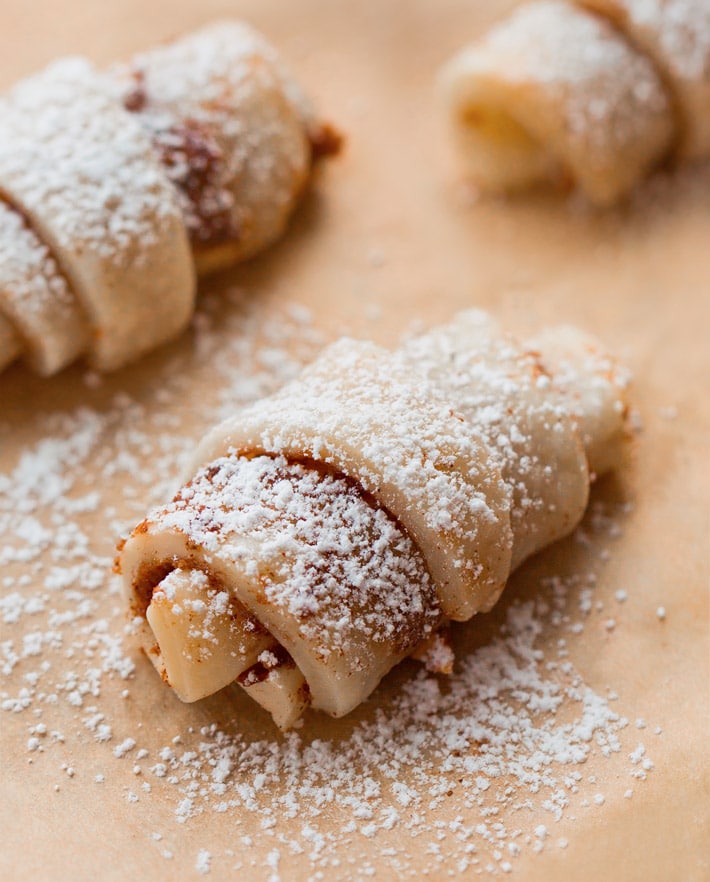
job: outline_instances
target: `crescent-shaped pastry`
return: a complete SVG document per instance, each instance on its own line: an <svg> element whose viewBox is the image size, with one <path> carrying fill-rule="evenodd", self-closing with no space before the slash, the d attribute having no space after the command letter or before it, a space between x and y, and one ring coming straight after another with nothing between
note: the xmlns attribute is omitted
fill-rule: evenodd
<svg viewBox="0 0 710 882"><path fill-rule="evenodd" d="M338 136L328 127L317 124L306 99L272 47L254 30L237 22L218 22L182 39L134 57L131 62L102 73L80 58L65 59L15 86L0 105L0 369L22 354L40 374L53 374L83 353L100 370L116 369L177 335L188 323L194 307L195 276L231 265L263 250L281 234L307 182L315 159L338 148Z"/></svg>
<svg viewBox="0 0 710 882"><path fill-rule="evenodd" d="M634 47L607 21L559 0L544 0L519 8L477 42L464 49L445 66L441 76L443 98L467 172L481 189L500 192L519 190L544 181L573 182L595 205L606 206L625 196L651 170L669 155L678 135L673 103L652 61Z"/></svg>
<svg viewBox="0 0 710 882"><path fill-rule="evenodd" d="M625 378L594 340L565 328L561 345L550 331L551 359L546 361L547 335L540 338L539 350L521 346L481 312L471 312L393 352L347 339L331 346L293 383L210 431L198 448L186 482L171 503L152 512L121 546L116 567L123 575L141 645L163 677L185 701L196 700L234 682L246 689L284 727L292 725L308 705L339 717L364 700L393 665L425 644L450 619L463 620L494 605L512 569L533 553L570 532L582 517L588 494L590 462L597 473L619 465L626 439Z"/></svg>

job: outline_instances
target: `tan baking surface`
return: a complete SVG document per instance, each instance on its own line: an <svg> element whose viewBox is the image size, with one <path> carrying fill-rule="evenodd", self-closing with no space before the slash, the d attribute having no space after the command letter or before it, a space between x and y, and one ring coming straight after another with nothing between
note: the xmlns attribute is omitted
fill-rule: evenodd
<svg viewBox="0 0 710 882"><path fill-rule="evenodd" d="M541 854L528 847L512 863L512 877L522 880L699 880L708 879L708 460L707 335L710 294L710 175L706 168L654 183L628 208L597 218L563 199L537 197L516 203L468 203L459 187L434 98L433 71L454 49L513 4L494 0L363 0L359 2L227 0L114 0L110 3L3 1L0 40L0 85L5 86L62 53L81 52L103 63L223 14L241 15L263 29L283 50L326 114L348 134L347 151L322 176L283 243L256 262L211 284L212 291L237 283L246 293L252 322L261 328L293 301L313 309L311 323L326 339L345 329L389 344L414 323L429 325L468 305L483 306L520 331L554 321L573 321L601 335L632 367L643 428L632 467L595 489L594 499L611 510L622 535L614 541L592 530L588 547L571 539L538 558L515 577L495 614L458 630L457 643L480 647L492 638L511 602L533 595L537 577L593 569L599 574L592 611L580 635L568 634L570 657L588 685L601 694L618 693L614 709L630 719L621 760L608 763L596 753L580 769L584 777L575 804L556 825L548 813L523 824L545 823L551 833ZM268 879L276 872L267 857L276 843L261 833L257 815L207 812L181 825L175 822L176 792L161 780L132 774L134 758L115 759L111 749L128 734L153 751L178 733L216 721L251 738L274 739L270 723L242 697L216 697L197 706L181 706L136 655L137 672L127 681L104 679L98 704L110 717L115 739L96 746L77 709L64 701L44 713L50 726L65 732L67 740L40 753L27 751L31 714L0 712L2 770L0 878L11 880L195 879L198 850L212 854L210 878ZM14 468L22 451L37 448L49 414L68 414L85 401L100 414L114 391L159 411L155 395L176 373L182 375L183 397L164 406L182 432L195 437L205 428L190 418L190 403L216 393L210 368L188 335L167 350L91 389L79 367L43 383L18 366L0 376L0 470ZM431 834L412 839L395 828L372 839L356 835L340 851L341 866L322 869L323 879L357 879L370 861L378 879L398 878L382 848L388 843L407 847L411 876L469 878L491 862L504 873L490 846L474 837L479 861L460 876L455 866L428 853ZM79 518L96 554L111 555L113 521L135 518L143 503L121 495L122 478L107 479L99 464L121 426L109 423L85 460L82 493L101 480L104 501L116 487L115 513L98 511ZM306 723L318 737L347 737L358 721L393 702L414 665L389 677L366 709L336 724L311 715ZM279 877L306 880L318 869L280 845ZM119 634L118 598L103 587L92 594L93 616L106 617ZM642 740L655 765L645 782L629 778L628 753ZM41 615L2 626L2 641L22 641L23 631L47 627ZM239 335L239 307L215 301L214 316ZM0 691L16 696L31 660L0 681ZM479 820L453 793L441 817ZM54 680L73 667L65 646L52 656ZM309 823L324 834L341 821L333 809ZM34 565L15 563L5 570L12 578L35 573ZM552 652L560 630L542 632L538 645ZM219 353L226 331L216 330L205 357ZM246 850L238 838L253 831L256 844ZM629 597L622 605L613 596L622 587ZM637 717L647 720L648 728L634 732ZM139 803L126 800L130 789L141 795ZM148 444L146 458L162 455ZM31 578L25 592L41 590ZM150 779L150 795L139 784Z"/></svg>

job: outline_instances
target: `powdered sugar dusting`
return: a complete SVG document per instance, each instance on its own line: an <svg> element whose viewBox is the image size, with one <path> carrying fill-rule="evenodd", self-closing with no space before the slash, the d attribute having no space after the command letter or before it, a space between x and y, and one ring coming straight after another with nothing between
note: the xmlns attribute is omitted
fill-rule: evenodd
<svg viewBox="0 0 710 882"><path fill-rule="evenodd" d="M194 286L192 260L176 194L140 124L118 104L99 73L82 58L65 58L16 85L3 100L0 118L0 190L28 217L29 223L50 248L78 300L92 333L85 337L92 360L101 369L117 368L184 329L193 310Z"/></svg>
<svg viewBox="0 0 710 882"><path fill-rule="evenodd" d="M4 189L20 194L19 198L31 210L51 215L52 234L62 247L73 253L85 247L103 257L117 260L139 242L154 242L165 219L175 213L175 199L156 160L152 160L149 144L137 123L117 106L97 72L81 58L66 58L14 87L3 106L3 144L0 169Z"/></svg>
<svg viewBox="0 0 710 882"><path fill-rule="evenodd" d="M354 479L396 517L417 542L440 593L441 608L450 618L463 619L490 602L506 580L511 550L508 489L490 464L489 452L445 399L421 374L412 376L412 366L374 345L343 339L328 349L320 359L305 370L301 379L211 431L199 446L194 463L198 467L231 450L271 452L325 462Z"/></svg>
<svg viewBox="0 0 710 882"><path fill-rule="evenodd" d="M258 457L252 459L223 457L201 470L165 509L154 515L162 529L178 529L197 547L206 548L212 558L222 555L232 559L248 558L248 566L264 572L263 588L269 601L297 622L304 638L316 645L320 654L353 654L348 635L368 638L375 643L391 643L403 652L427 634L440 617L434 590L416 547L382 509L372 507L349 481L280 458ZM245 535L250 536L248 549L239 544Z"/></svg>
<svg viewBox="0 0 710 882"><path fill-rule="evenodd" d="M304 181L310 158L306 129L307 103L274 49L261 35L239 21L216 22L178 41L135 56L131 63L114 68L110 73L119 97L150 135L177 190L187 227L195 245L230 240L238 241L251 254L276 236Z"/></svg>
<svg viewBox="0 0 710 882"><path fill-rule="evenodd" d="M437 875L514 872L521 855L560 846L555 824L565 824L565 838L574 836L574 817L607 810L613 794L640 787L653 770L653 736L629 730L623 712L627 697L590 686L572 661L578 641L598 638L594 624L609 618L596 604L604 552L623 524L623 509L595 504L583 527L573 569L521 579L535 582L531 600L505 600L496 625L475 621L455 630L459 663L451 678L438 678L409 661L392 675L396 687L378 695L335 729L309 714L302 729L282 738L251 706L250 698L229 691L194 707L175 703L124 634L124 609L109 571L113 537L133 525L151 503L167 497L200 429L293 376L300 363L313 355L320 342L306 312L293 309L267 321L239 302L228 319L208 299L199 316L189 384L203 382L204 396L191 395L190 431L185 433L184 392L187 383L168 354L155 364L155 385L36 419L37 440L4 464L0 484L2 552L1 727L9 761L31 783L46 779L48 801L96 789L96 798L130 813L169 872L173 856L196 875L239 869L253 879L290 878L298 867L313 878L413 877L422 862ZM633 594L622 604L613 603L617 627L603 639L618 640ZM185 849L182 825L193 827L201 846ZM221 818L229 822L229 838L217 836ZM587 779L606 771L610 780L602 786Z"/></svg>
<svg viewBox="0 0 710 882"><path fill-rule="evenodd" d="M521 70L511 72L513 76L538 78L557 92L564 107L566 124L572 137L596 146L622 145L634 137L647 120L646 111L661 112L668 110L668 102L653 66L647 59L630 49L608 24L574 10L559 0L544 0L524 7L501 26L490 33L488 41L493 50L499 49L520 59Z"/></svg>
<svg viewBox="0 0 710 882"><path fill-rule="evenodd" d="M579 0L580 4L609 17L634 46L654 63L663 77L678 113L679 131L678 154L690 159L706 157L710 148L710 5L704 0Z"/></svg>
<svg viewBox="0 0 710 882"><path fill-rule="evenodd" d="M705 0L620 0L619 5L635 25L653 35L652 39L658 43L661 57L673 75L689 79L710 79L710 7Z"/></svg>
<svg viewBox="0 0 710 882"><path fill-rule="evenodd" d="M85 346L87 333L79 306L75 299L48 248L24 222L20 214L0 201L0 309L20 332L29 346L35 361L43 372L53 372L72 360Z"/></svg>

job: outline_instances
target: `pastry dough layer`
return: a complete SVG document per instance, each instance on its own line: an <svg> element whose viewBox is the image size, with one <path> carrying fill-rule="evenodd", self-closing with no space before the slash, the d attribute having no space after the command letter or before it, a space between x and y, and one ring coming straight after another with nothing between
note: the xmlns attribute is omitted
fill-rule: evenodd
<svg viewBox="0 0 710 882"><path fill-rule="evenodd" d="M118 368L175 336L189 321L194 306L195 276L230 266L259 252L280 236L319 156L337 151L339 137L334 130L316 123L307 100L275 51L260 34L240 22L214 22L182 39L136 56L102 75L83 59L65 59L17 85L3 100L0 123L0 369L23 353L39 374L53 374L80 355L87 355L93 366L105 370Z"/></svg>
<svg viewBox="0 0 710 882"><path fill-rule="evenodd" d="M165 569L208 571L214 585L224 585L243 608L242 621L250 617L262 627L240 628L238 637L222 633L222 643L231 647L238 670L228 667L233 679L246 672L265 648L263 628L294 659L316 706L338 717L354 708L375 688L384 674L415 647L441 620L436 591L416 546L386 512L368 500L354 483L312 464L289 463L285 458L228 456L218 458L197 473L168 506L151 514L124 546L120 565L130 585L138 585L147 577L147 591L137 590L133 611L150 619L153 603L150 590L160 583L159 593L165 594L167 579L160 579ZM155 636L146 629L141 637L150 654ZM165 629L185 635L186 627L173 620ZM195 641L185 641L186 652L195 653ZM239 685L254 686L247 676ZM227 622L233 627L236 615L232 612Z"/></svg>
<svg viewBox="0 0 710 882"><path fill-rule="evenodd" d="M598 476L617 468L623 463L629 442L627 389L629 382L628 373L603 349L595 338L571 326L559 326L539 334L529 341L530 348L539 354L556 387L562 394L576 430L583 445L591 476Z"/></svg>
<svg viewBox="0 0 710 882"><path fill-rule="evenodd" d="M455 322L413 340L404 349L404 354L438 386L446 399L486 443L510 493L513 551L510 569L517 567L525 558L569 533L582 517L588 499L589 477L584 447L574 425L567 398L558 389L536 355L505 334L491 317L477 309L457 315Z"/></svg>
<svg viewBox="0 0 710 882"><path fill-rule="evenodd" d="M176 196L139 124L114 100L99 74L81 59L66 59L16 86L9 94L0 119L0 189L20 208L52 250L86 314L91 328L90 359L100 369L114 369L182 331L192 312L194 293L194 270Z"/></svg>
<svg viewBox="0 0 710 882"><path fill-rule="evenodd" d="M607 22L558 0L544 0L520 8L486 35L451 60L442 72L442 91L463 158L474 181L483 188L500 191L514 190L550 179L572 179L594 204L607 205L624 196L649 170L668 155L676 131L671 105L652 63L632 47Z"/></svg>
<svg viewBox="0 0 710 882"><path fill-rule="evenodd" d="M493 604L508 577L511 557L510 493L488 448L472 426L407 361L372 344L343 339L326 350L315 363L305 369L298 380L210 431L197 448L192 470L222 455L268 453L324 462L355 480L400 522L419 547L439 591L442 612L449 618L465 621L477 610Z"/></svg>
<svg viewBox="0 0 710 882"><path fill-rule="evenodd" d="M79 355L88 343L89 334L79 306L48 249L24 222L20 214L0 201L0 310L19 333L21 342L15 351L16 356L25 344L27 358L38 373L47 376L59 370Z"/></svg>
<svg viewBox="0 0 710 882"><path fill-rule="evenodd" d="M577 0L578 5L609 18L629 41L654 62L664 78L675 99L680 118L681 129L678 149L682 158L694 159L710 155L710 4L705 0Z"/></svg>
<svg viewBox="0 0 710 882"><path fill-rule="evenodd" d="M242 23L225 21L213 23L180 40L136 55L130 64L112 70L122 100L148 132L177 190L200 274L248 258L266 247L280 236L310 173L311 153L307 128L312 116L307 100L275 51L260 34Z"/></svg>

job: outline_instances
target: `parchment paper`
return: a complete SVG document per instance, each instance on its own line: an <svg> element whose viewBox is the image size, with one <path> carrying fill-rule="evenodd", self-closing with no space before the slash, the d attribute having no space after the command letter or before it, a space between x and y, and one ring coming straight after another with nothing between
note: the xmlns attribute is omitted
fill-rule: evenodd
<svg viewBox="0 0 710 882"><path fill-rule="evenodd" d="M571 198L541 194L514 201L477 201L461 186L435 96L434 73L447 56L515 4L492 0L362 0L358 2L247 0L115 0L108 2L2 0L0 37L0 85L6 86L58 56L77 52L106 63L222 15L242 16L264 30L282 50L323 111L348 137L345 152L322 172L283 242L263 257L204 286L206 294L238 284L258 317L267 318L294 301L313 310L315 327L327 340L344 330L390 344L409 328L430 326L466 306L482 306L522 333L556 321L574 322L596 333L631 366L635 379L633 398L644 426L624 474L594 489L597 503L629 504L593 594L604 609L569 646L574 663L594 689L618 693L618 710L632 721L642 718L663 734L642 734L656 766L628 800L622 795L632 782L591 758L580 786L590 798L604 791L605 805L564 816L553 831L568 847L526 852L514 862L512 877L521 880L707 880L708 824L708 330L710 287L710 175L705 167L657 177L629 206L597 216ZM127 802L132 763L114 762L104 784L97 788L92 771L110 765L105 748L90 738L27 760L27 714L1 713L2 771L0 877L9 880L195 879L195 856L203 846L213 855L210 878L268 879L267 848L258 844L242 856L243 870L222 856L258 821L247 817L237 832L232 814L207 813L181 826L174 822L174 798ZM0 468L11 469L25 449L38 443L42 415L70 413L85 400L97 408L120 390L145 403L176 369L183 371L182 429L198 437L207 426L189 424L190 401L213 391L209 372L188 333L178 343L90 389L80 365L49 381L39 381L20 365L0 375ZM248 700L215 698L195 706L181 706L137 654L135 675L104 691L116 731L142 731L142 743L158 746L180 731L242 713L245 736L275 738L268 719L248 709ZM484 645L505 616L506 605L533 592L536 577L584 566L600 540L592 534L590 552L573 540L561 543L519 571L492 617L456 632L458 645ZM396 870L379 856L382 845L361 839L341 853L341 866L322 870L324 879L357 879L370 848L377 878L397 878ZM416 838L410 845L412 866L432 879L446 878L445 870ZM314 873L306 858L283 851L277 871L282 879L307 879ZM363 715L389 704L414 666L388 677ZM312 715L306 720L324 738L341 737L360 717L334 722ZM97 600L99 613L106 616L121 600L109 594ZM79 713L68 707L53 712L71 730ZM454 796L446 808L452 820L469 812ZM96 536L109 558L116 535ZM117 519L131 516L117 488ZM470 879L488 863L484 859L461 876ZM88 457L86 485L99 476ZM629 594L623 606L613 599L620 587ZM328 814L313 822L326 834ZM175 857L167 861L159 848L168 844ZM149 839L155 829L165 834L159 845ZM10 626L3 626L3 640L13 639ZM543 648L557 637L542 633ZM60 762L77 769L69 778Z"/></svg>

